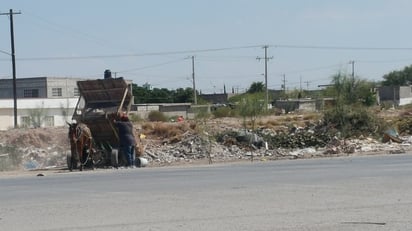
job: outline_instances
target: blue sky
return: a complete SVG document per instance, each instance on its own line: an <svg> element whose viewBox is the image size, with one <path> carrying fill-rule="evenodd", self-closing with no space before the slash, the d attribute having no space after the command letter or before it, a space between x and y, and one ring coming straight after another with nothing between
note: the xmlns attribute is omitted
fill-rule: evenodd
<svg viewBox="0 0 412 231"><path fill-rule="evenodd" d="M287 89L318 89L318 85L330 83L331 77L339 71L351 73L352 67L349 62L354 61L355 75L363 79L381 81L383 75L395 70L401 70L412 63L412 42L410 29L412 0L306 0L209 0L205 1L187 0L168 1L164 0L141 1L137 0L81 0L62 1L50 0L2 0L0 12L7 13L11 9L22 14L13 16L15 40L17 78L42 76L55 77L79 77L102 78L105 68L140 85L150 83L155 87L172 89L192 87L192 63L190 57L195 55L195 78L196 88L204 93L222 92L225 85L227 90L244 91L252 82L264 81L264 61L255 59L264 56L263 45L268 45L268 56L273 58L268 61L268 88L279 89L284 80ZM12 78L9 22L9 18L3 14L0 18L0 78Z"/></svg>

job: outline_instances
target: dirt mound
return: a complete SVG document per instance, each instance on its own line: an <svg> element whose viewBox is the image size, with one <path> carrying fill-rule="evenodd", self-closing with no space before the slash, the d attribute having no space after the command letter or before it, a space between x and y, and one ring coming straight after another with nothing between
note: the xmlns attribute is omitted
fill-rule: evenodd
<svg viewBox="0 0 412 231"><path fill-rule="evenodd" d="M0 132L0 143L7 145L11 145L16 146L22 148L32 147L45 149L56 146L64 146L69 145L67 135L67 128L63 127L58 127L56 128L49 128L17 129L13 129L6 131Z"/></svg>

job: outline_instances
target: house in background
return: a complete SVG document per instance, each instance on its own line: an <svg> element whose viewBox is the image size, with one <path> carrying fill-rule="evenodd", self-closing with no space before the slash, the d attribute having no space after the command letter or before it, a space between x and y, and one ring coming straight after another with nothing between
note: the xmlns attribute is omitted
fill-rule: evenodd
<svg viewBox="0 0 412 231"><path fill-rule="evenodd" d="M43 77L36 77L32 78L16 78L17 116L17 123L18 127L36 127L59 126L64 126L66 121L70 121L75 107L79 98L79 92L77 86L77 81L86 79L77 78ZM14 127L14 104L13 83L13 79L0 79L0 130L6 130Z"/></svg>
<svg viewBox="0 0 412 231"><path fill-rule="evenodd" d="M165 116L170 117L175 117L182 116L185 118L192 118L192 116L188 114L190 113L191 103L167 103L163 104L159 103L153 103L151 104L132 104L130 112L131 114L135 114L142 118L146 119L151 111L157 111L162 112Z"/></svg>
<svg viewBox="0 0 412 231"><path fill-rule="evenodd" d="M378 94L379 104L387 103L396 106L401 106L405 105L410 104L412 103L412 86L383 86L378 88Z"/></svg>
<svg viewBox="0 0 412 231"><path fill-rule="evenodd" d="M215 104L224 104L228 103L228 99L230 98L230 94L224 93L218 94L214 93L216 94L200 94L199 97L210 103Z"/></svg>
<svg viewBox="0 0 412 231"><path fill-rule="evenodd" d="M292 111L311 112L321 111L327 108L332 106L330 105L334 105L335 101L333 98L324 98L314 99L306 98L304 99L295 99L279 100L275 100L273 103L273 107L275 108L282 109L285 113L294 112Z"/></svg>

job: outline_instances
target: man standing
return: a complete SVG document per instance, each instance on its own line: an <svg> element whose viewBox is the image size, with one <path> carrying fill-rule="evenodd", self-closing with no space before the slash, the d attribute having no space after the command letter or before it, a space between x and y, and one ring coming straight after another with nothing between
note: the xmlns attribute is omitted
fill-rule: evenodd
<svg viewBox="0 0 412 231"><path fill-rule="evenodd" d="M120 121L114 121L118 129L119 140L120 148L127 161L127 167L135 168L135 148L136 142L133 131L133 125L129 119L127 115L128 114L123 113L120 117Z"/></svg>

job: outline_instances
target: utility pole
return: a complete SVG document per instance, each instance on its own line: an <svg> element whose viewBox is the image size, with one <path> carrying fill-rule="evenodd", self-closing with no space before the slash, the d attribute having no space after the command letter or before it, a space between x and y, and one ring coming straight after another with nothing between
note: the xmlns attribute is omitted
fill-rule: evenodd
<svg viewBox="0 0 412 231"><path fill-rule="evenodd" d="M10 8L9 13L0 13L0 15L6 15L10 16L10 24L11 44L11 48L12 64L13 84L13 88L14 108L14 128L16 128L18 127L17 118L17 95L16 90L17 92L16 81L16 71L15 58L14 39L13 17L14 14L21 14L21 12L13 12L12 8L11 10Z"/></svg>
<svg viewBox="0 0 412 231"><path fill-rule="evenodd" d="M255 59L259 60L264 59L265 61L265 70L264 74L265 78L265 109L268 110L268 92L267 75L267 62L269 59L273 59L273 55L272 57L268 57L267 55L267 51L268 45L266 45L263 47L265 51L265 56L264 58L258 57Z"/></svg>
<svg viewBox="0 0 412 231"><path fill-rule="evenodd" d="M284 73L283 75L283 88L285 95L286 93L286 78Z"/></svg>
<svg viewBox="0 0 412 231"><path fill-rule="evenodd" d="M309 90L309 84L310 82L309 81L305 81L305 82L307 86L307 90Z"/></svg>
<svg viewBox="0 0 412 231"><path fill-rule="evenodd" d="M354 74L355 76L354 69L354 65L355 61L353 60L348 63L352 65L352 74L351 72L352 81L351 86L352 84L351 90L352 92L355 84L355 78Z"/></svg>
<svg viewBox="0 0 412 231"><path fill-rule="evenodd" d="M194 103L196 106L197 104L197 96L196 92L195 77L195 71L194 62L195 56L191 56L192 62L192 75L193 87Z"/></svg>
<svg viewBox="0 0 412 231"><path fill-rule="evenodd" d="M352 65L352 72L351 75L353 80L354 78L354 67L355 61L353 60L348 63Z"/></svg>

